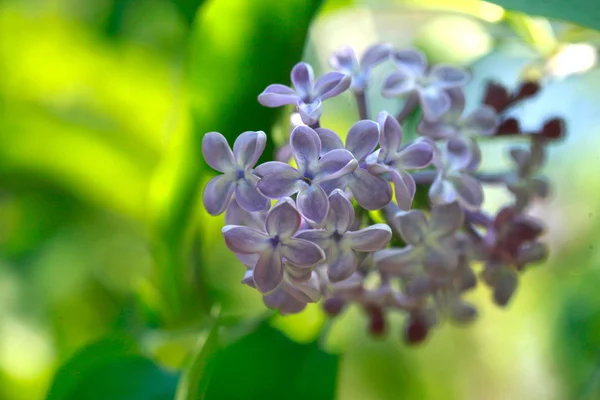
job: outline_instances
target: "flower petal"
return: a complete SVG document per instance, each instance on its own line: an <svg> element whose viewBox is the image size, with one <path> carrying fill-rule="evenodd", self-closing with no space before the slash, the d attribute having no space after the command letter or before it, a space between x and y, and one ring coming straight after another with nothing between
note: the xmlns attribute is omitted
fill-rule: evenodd
<svg viewBox="0 0 600 400"><path fill-rule="evenodd" d="M346 149L352 153L356 159L360 162L366 158L375 148L379 141L379 128L376 122L368 120L362 120L355 123L348 132L346 139Z"/></svg>
<svg viewBox="0 0 600 400"><path fill-rule="evenodd" d="M296 107L299 114L303 123L307 125L312 125L316 124L319 120L322 114L322 103L320 99L315 99L308 103L306 103L300 100L296 103Z"/></svg>
<svg viewBox="0 0 600 400"><path fill-rule="evenodd" d="M263 301L265 305L269 308L279 310L279 313L283 315L294 314L301 312L306 307L306 303L298 300L283 289L283 287L279 287L271 293L268 294L263 297Z"/></svg>
<svg viewBox="0 0 600 400"><path fill-rule="evenodd" d="M253 272L254 281L258 290L262 293L267 293L272 291L278 287L282 283L284 275L282 264L281 256L278 250L266 249L268 250L262 252Z"/></svg>
<svg viewBox="0 0 600 400"><path fill-rule="evenodd" d="M314 86L314 73L312 67L308 64L304 62L300 62L294 66L291 72L291 80L298 94L301 99L306 100L305 98L311 99Z"/></svg>
<svg viewBox="0 0 600 400"><path fill-rule="evenodd" d="M386 206L392 200L392 192L390 184L386 180L379 176L373 174L362 168L357 168L350 176L349 174L348 183L349 187L360 206L368 210L377 210Z"/></svg>
<svg viewBox="0 0 600 400"><path fill-rule="evenodd" d="M468 73L464 70L449 66L441 65L437 65L432 67L427 77L433 82L431 84L443 89L457 88L467 84L470 78Z"/></svg>
<svg viewBox="0 0 600 400"><path fill-rule="evenodd" d="M321 143L321 156L322 156L332 150L337 149L343 149L344 147L343 143L341 139L338 134L331 130L324 128L318 128L314 130L318 135L320 139Z"/></svg>
<svg viewBox="0 0 600 400"><path fill-rule="evenodd" d="M462 122L464 128L473 134L486 135L492 135L498 126L499 120L498 116L493 108L483 105L476 109L465 118Z"/></svg>
<svg viewBox="0 0 600 400"><path fill-rule="evenodd" d="M404 169L419 169L424 168L431 164L433 159L434 149L433 144L426 140L417 140L398 153L398 157L396 161L396 165L400 166Z"/></svg>
<svg viewBox="0 0 600 400"><path fill-rule="evenodd" d="M449 179L452 183L461 203L468 209L479 209L483 202L483 192L481 184L478 180L467 174L462 174L458 177Z"/></svg>
<svg viewBox="0 0 600 400"><path fill-rule="evenodd" d="M321 293L319 289L319 281L316 273L311 272L308 279L302 282L296 281L291 281L290 284L286 285L286 289L290 295L300 301L313 303L319 301L321 297Z"/></svg>
<svg viewBox="0 0 600 400"><path fill-rule="evenodd" d="M243 264L247 267L250 268L254 268L260 257L260 254L235 253L236 258Z"/></svg>
<svg viewBox="0 0 600 400"><path fill-rule="evenodd" d="M433 204L441 204L453 202L457 199L456 193L453 184L442 177L440 173L434 181L429 190L429 197Z"/></svg>
<svg viewBox="0 0 600 400"><path fill-rule="evenodd" d="M299 97L295 90L284 85L280 84L270 84L258 97L258 102L265 107L274 108L284 106L282 105L295 104L299 99Z"/></svg>
<svg viewBox="0 0 600 400"><path fill-rule="evenodd" d="M443 163L447 171L452 172L457 172L466 170L468 166L472 163L475 155L473 142L468 138L461 136L457 136L448 140L442 150Z"/></svg>
<svg viewBox="0 0 600 400"><path fill-rule="evenodd" d="M265 231L265 220L266 216L264 213L250 212L242 208L234 198L227 209L225 216L225 221L227 225L239 225L248 227L260 231Z"/></svg>
<svg viewBox="0 0 600 400"><path fill-rule="evenodd" d="M395 225L403 239L408 244L417 245L423 242L429 230L429 227L424 213L419 210L413 210L406 212L399 212L395 217Z"/></svg>
<svg viewBox="0 0 600 400"><path fill-rule="evenodd" d="M373 258L378 270L382 272L392 274L394 275L411 274L418 265L418 259L416 256L415 250L411 245L403 248L386 249L375 252Z"/></svg>
<svg viewBox="0 0 600 400"><path fill-rule="evenodd" d="M418 90L419 97L425 120L426 119L434 121L439 119L450 109L451 103L448 94L440 88L433 86L429 86Z"/></svg>
<svg viewBox="0 0 600 400"><path fill-rule="evenodd" d="M307 240L296 238L291 238L286 240L282 247L282 255L292 264L299 267L310 267L324 260L325 258L325 254L321 248L314 243Z"/></svg>
<svg viewBox="0 0 600 400"><path fill-rule="evenodd" d="M434 206L431 212L430 219L430 234L435 237L444 237L452 234L458 230L461 227L464 220L464 214L462 209L456 200L455 202Z"/></svg>
<svg viewBox="0 0 600 400"><path fill-rule="evenodd" d="M292 194L298 191L300 186L301 173L289 165L277 161L273 161L261 165L255 169L256 173L262 176L257 185L260 192L265 196L269 198L278 199Z"/></svg>
<svg viewBox="0 0 600 400"><path fill-rule="evenodd" d="M416 50L400 50L392 53L391 56L392 61L400 68L409 71L413 74L420 76L424 74L427 67L427 63L425 55L421 52Z"/></svg>
<svg viewBox="0 0 600 400"><path fill-rule="evenodd" d="M422 119L417 128L418 132L423 135L430 138L435 140L444 139L451 137L458 134L459 130L455 125L444 122L445 118L435 121L429 121L425 119Z"/></svg>
<svg viewBox="0 0 600 400"><path fill-rule="evenodd" d="M233 158L233 154L225 137L221 134L217 132L209 132L204 135L202 142L202 152L204 159L211 168L224 173L234 171L237 169Z"/></svg>
<svg viewBox="0 0 600 400"><path fill-rule="evenodd" d="M332 239L331 237L331 233L325 230L317 229L306 229L308 230L303 230L297 233L295 237L300 239L307 240L314 243L318 245L321 249L326 250L330 247L330 243Z"/></svg>
<svg viewBox="0 0 600 400"><path fill-rule="evenodd" d="M388 154L398 152L400 148L402 140L402 130L401 126L395 118L386 111L381 111L377 117L377 121L380 127L380 145L381 149L379 157L379 160L385 160Z"/></svg>
<svg viewBox="0 0 600 400"><path fill-rule="evenodd" d="M329 72L318 78L315 84L315 97L319 98L322 101L329 98L334 97L344 92L350 87L352 79L351 76L338 72Z"/></svg>
<svg viewBox="0 0 600 400"><path fill-rule="evenodd" d="M266 222L266 230L271 237L279 236L281 239L290 237L299 229L301 222L301 217L290 199L289 201L281 201L272 208L267 215Z"/></svg>
<svg viewBox="0 0 600 400"><path fill-rule="evenodd" d="M319 173L314 177L313 182L320 182L339 178L355 170L358 164L350 152L344 149L336 149L327 153L319 160L318 165Z"/></svg>
<svg viewBox="0 0 600 400"><path fill-rule="evenodd" d="M349 247L337 244L335 244L329 249L328 260L328 277L331 283L343 281L350 277L357 269L358 261L355 254Z"/></svg>
<svg viewBox="0 0 600 400"><path fill-rule="evenodd" d="M243 167L247 170L254 166L263 152L266 144L266 134L262 131L248 131L241 134L234 143L233 152L235 159L238 165Z"/></svg>
<svg viewBox="0 0 600 400"><path fill-rule="evenodd" d="M268 210L271 202L258 191L257 186L258 178L251 176L247 178L238 180L235 191L235 198L239 206L250 212L263 212Z"/></svg>
<svg viewBox="0 0 600 400"><path fill-rule="evenodd" d="M363 54L360 61L360 66L363 71L367 72L373 67L389 58L393 47L390 43L378 43L367 48Z"/></svg>
<svg viewBox="0 0 600 400"><path fill-rule="evenodd" d="M359 69L359 65L355 50L349 46L345 46L334 52L330 58L329 63L332 68L345 74L350 75L354 74Z"/></svg>
<svg viewBox="0 0 600 400"><path fill-rule="evenodd" d="M408 210L411 208L416 188L413 178L408 174L406 172L394 170L389 170L394 186L395 195L398 206L401 210Z"/></svg>
<svg viewBox="0 0 600 400"><path fill-rule="evenodd" d="M223 213L229 204L233 193L236 186L234 181L230 175L220 175L211 179L206 185L203 192L203 200L204 206L208 213L214 216Z"/></svg>
<svg viewBox="0 0 600 400"><path fill-rule="evenodd" d="M290 138L290 142L292 149L299 171L304 173L315 168L320 156L321 150L321 143L318 134L311 128L307 126L297 126L292 132Z"/></svg>
<svg viewBox="0 0 600 400"><path fill-rule="evenodd" d="M232 225L227 225L222 228L222 233L228 248L235 253L249 254L254 253L260 253L269 248L268 237L263 233L247 227Z"/></svg>
<svg viewBox="0 0 600 400"><path fill-rule="evenodd" d="M369 252L380 250L386 246L392 237L392 232L390 227L385 224L376 224L357 231L347 232L344 236L350 240L352 249L356 251Z"/></svg>
<svg viewBox="0 0 600 400"><path fill-rule="evenodd" d="M385 80L383 84L382 91L383 96L388 97L395 97L403 95L411 92L417 88L415 77L410 73L402 70L398 70L391 73Z"/></svg>
<svg viewBox="0 0 600 400"><path fill-rule="evenodd" d="M329 203L327 195L323 189L317 184L311 184L313 185L308 185L302 188L299 192L296 199L298 208L303 217L315 223L320 224L325 218L329 209Z"/></svg>
<svg viewBox="0 0 600 400"><path fill-rule="evenodd" d="M342 234L349 230L354 220L355 214L351 203L340 189L336 189L329 195L329 210L325 221L325 229L331 232L336 232Z"/></svg>

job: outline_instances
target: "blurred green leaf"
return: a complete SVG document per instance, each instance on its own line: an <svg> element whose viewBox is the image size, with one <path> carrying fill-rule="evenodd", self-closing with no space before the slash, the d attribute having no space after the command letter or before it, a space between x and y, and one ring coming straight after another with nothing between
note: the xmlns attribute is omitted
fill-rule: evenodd
<svg viewBox="0 0 600 400"><path fill-rule="evenodd" d="M334 398L340 357L323 352L316 342L309 344L300 344L293 341L265 322L260 325L257 329L229 345L215 349L219 338L209 336L204 346L209 346L208 350L200 352L195 367L203 373L195 391L188 390L186 396L176 400L217 399L272 399L276 398L321 400Z"/></svg>
<svg viewBox="0 0 600 400"><path fill-rule="evenodd" d="M58 370L48 394L47 400L92 400L96 399L101 400L165 400L172 399L174 395L177 379L175 375L162 370L150 360L143 357L139 354L135 345L127 339L119 338L112 338L95 343L83 349L68 361Z"/></svg>
<svg viewBox="0 0 600 400"><path fill-rule="evenodd" d="M491 2L499 5L507 9L520 11L531 15L540 16L573 22L577 24L587 26L596 29L600 29L600 3L596 0L491 0Z"/></svg>

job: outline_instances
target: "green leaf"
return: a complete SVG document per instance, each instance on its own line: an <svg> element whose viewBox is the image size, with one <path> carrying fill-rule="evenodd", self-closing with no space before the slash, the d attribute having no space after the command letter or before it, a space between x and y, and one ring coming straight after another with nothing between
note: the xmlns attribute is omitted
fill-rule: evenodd
<svg viewBox="0 0 600 400"><path fill-rule="evenodd" d="M134 343L127 339L121 338L110 338L95 343L83 349L60 367L48 392L47 400L78 400L82 399L91 400L168 400L174 397L177 380L177 376L161 369L150 360L140 355Z"/></svg>
<svg viewBox="0 0 600 400"><path fill-rule="evenodd" d="M600 3L596 0L491 0L491 2L510 10L517 10L532 15L568 21L581 25L590 27L599 30L600 28Z"/></svg>
<svg viewBox="0 0 600 400"><path fill-rule="evenodd" d="M178 397L177 400L262 398L267 399L273 398L322 400L334 398L340 357L322 352L317 343L301 344L292 341L267 323L263 323L257 329L229 345L215 349L214 341L205 345L210 346L209 355L203 352L199 354L201 369L202 375L195 389L188 387L187 397ZM183 379L181 384L188 384Z"/></svg>

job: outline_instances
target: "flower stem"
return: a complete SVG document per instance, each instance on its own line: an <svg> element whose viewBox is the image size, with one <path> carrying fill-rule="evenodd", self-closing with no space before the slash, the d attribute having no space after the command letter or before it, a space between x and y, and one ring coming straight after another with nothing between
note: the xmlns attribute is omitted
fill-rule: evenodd
<svg viewBox="0 0 600 400"><path fill-rule="evenodd" d="M366 98L365 93L363 90L359 90L354 92L355 99L356 101L360 120L364 120L368 119L368 111Z"/></svg>

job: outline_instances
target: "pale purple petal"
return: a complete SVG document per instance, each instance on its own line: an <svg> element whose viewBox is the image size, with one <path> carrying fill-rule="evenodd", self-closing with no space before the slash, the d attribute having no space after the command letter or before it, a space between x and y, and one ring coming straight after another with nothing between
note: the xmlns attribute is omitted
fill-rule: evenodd
<svg viewBox="0 0 600 400"><path fill-rule="evenodd" d="M269 249L262 252L260 257L253 271L254 281L258 290L263 293L267 293L272 291L278 287L282 283L284 274L282 263L281 256L278 250Z"/></svg>
<svg viewBox="0 0 600 400"><path fill-rule="evenodd" d="M373 67L389 58L393 47L390 43L380 43L371 46L368 48L366 50L363 54L360 61L360 66L363 71L369 71Z"/></svg>
<svg viewBox="0 0 600 400"><path fill-rule="evenodd" d="M229 204L235 188L236 186L232 176L228 175L220 175L211 179L206 185L203 192L203 201L205 209L209 214L214 216L223 213Z"/></svg>
<svg viewBox="0 0 600 400"><path fill-rule="evenodd" d="M235 253L236 258L243 264L247 267L250 268L254 268L260 257L260 254Z"/></svg>
<svg viewBox="0 0 600 400"><path fill-rule="evenodd" d="M349 187L357 201L362 207L368 210L377 210L386 206L392 200L392 190L390 185L386 180L379 176L371 174L369 171L358 167L350 176L349 174L348 183Z"/></svg>
<svg viewBox="0 0 600 400"><path fill-rule="evenodd" d="M315 96L323 100L336 96L344 92L350 87L352 79L351 76L338 72L329 72L318 78L315 84Z"/></svg>
<svg viewBox="0 0 600 400"><path fill-rule="evenodd" d="M415 249L410 246L397 249L386 249L375 252L373 258L378 270L385 273L394 274L403 274L412 273L415 267L418 267L419 261L416 256Z"/></svg>
<svg viewBox="0 0 600 400"><path fill-rule="evenodd" d="M308 63L300 62L294 66L291 72L291 80L298 94L302 100L307 100L304 98L308 98L312 97L312 93L314 86L314 73L312 68Z"/></svg>
<svg viewBox="0 0 600 400"><path fill-rule="evenodd" d="M245 273L241 283L249 286L253 288L256 288L255 285L253 278L253 273L252 269L248 269Z"/></svg>
<svg viewBox="0 0 600 400"><path fill-rule="evenodd" d="M511 157L519 168L524 168L524 167L528 162L530 157L530 153L528 150L521 148L517 148L515 147L510 149L510 155Z"/></svg>
<svg viewBox="0 0 600 400"><path fill-rule="evenodd" d="M457 199L456 193L453 184L442 178L442 175L438 175L431 186L429 192L429 196L432 203L437 204L441 204L453 202Z"/></svg>
<svg viewBox="0 0 600 400"><path fill-rule="evenodd" d="M297 126L292 132L290 138L290 142L295 159L299 170L304 173L308 170L314 169L319 159L321 151L321 143L318 134L311 128L307 126Z"/></svg>
<svg viewBox="0 0 600 400"><path fill-rule="evenodd" d="M453 185L456 193L464 206L470 209L479 209L483 202L483 192L481 184L478 180L466 174L462 174L458 177L449 178Z"/></svg>
<svg viewBox="0 0 600 400"><path fill-rule="evenodd" d="M419 210L410 210L412 211L398 213L395 218L395 226L404 240L408 244L417 245L423 242L428 232L429 228L427 221L423 212Z"/></svg>
<svg viewBox="0 0 600 400"><path fill-rule="evenodd" d="M460 228L464 220L463 210L457 202L450 203L434 206L431 212L430 219L430 231L433 236L438 237L444 237L452 234Z"/></svg>
<svg viewBox="0 0 600 400"><path fill-rule="evenodd" d="M263 299L264 304L269 308L279 310L280 314L285 315L291 314L295 314L301 312L306 307L306 303L298 300L285 291L281 286L274 291L264 296Z"/></svg>
<svg viewBox="0 0 600 400"><path fill-rule="evenodd" d="M247 227L232 225L227 225L221 229L227 246L230 250L236 253L260 253L269 248L268 237L263 233Z"/></svg>
<svg viewBox="0 0 600 400"><path fill-rule="evenodd" d="M419 124L417 129L419 133L427 137L438 140L448 138L458 134L459 130L455 125L444 122L445 117L441 119L436 121L430 121L423 119Z"/></svg>
<svg viewBox="0 0 600 400"><path fill-rule="evenodd" d="M344 236L350 240L352 249L356 251L369 252L380 250L386 246L392 237L392 232L389 226L385 224L376 224L357 231L347 232Z"/></svg>
<svg viewBox="0 0 600 400"><path fill-rule="evenodd" d="M209 132L204 135L202 142L202 150L203 158L211 168L224 173L234 171L237 169L234 161L233 154L225 137L221 134L217 132Z"/></svg>
<svg viewBox="0 0 600 400"><path fill-rule="evenodd" d="M285 273L289 279L295 283L300 282L304 282L310 279L313 272L311 266L307 267L301 267L292 265L288 262L284 262L284 267Z"/></svg>
<svg viewBox="0 0 600 400"><path fill-rule="evenodd" d="M400 148L402 140L402 129L396 118L395 118L384 110L378 114L377 119L381 131L380 136L380 145L381 149L379 157L380 161L386 159L388 154L397 152Z"/></svg>
<svg viewBox="0 0 600 400"><path fill-rule="evenodd" d="M444 277L458 266L458 252L454 249L448 246L426 246L423 258L423 264L425 269L429 274L440 277Z"/></svg>
<svg viewBox="0 0 600 400"><path fill-rule="evenodd" d="M409 93L413 91L417 88L416 82L414 76L406 71L399 70L391 73L385 80L383 84L382 90L382 94L387 97L395 97L403 95Z"/></svg>
<svg viewBox="0 0 600 400"><path fill-rule="evenodd" d="M287 285L286 290L294 297L300 301L309 302L313 303L319 301L321 297L321 293L319 289L319 281L316 273L312 272L307 280L301 282L297 281L293 281ZM306 270L310 272L310 269Z"/></svg>
<svg viewBox="0 0 600 400"><path fill-rule="evenodd" d="M336 189L331 194L329 197L329 210L325 222L325 228L331 232L335 231L341 234L349 230L354 220L355 215L353 207L350 201L344 195L343 191Z"/></svg>
<svg viewBox="0 0 600 400"><path fill-rule="evenodd" d="M403 210L409 210L411 207L415 192L414 180L408 174L404 173L394 170L389 171L393 181L396 200L398 207Z"/></svg>
<svg viewBox="0 0 600 400"><path fill-rule="evenodd" d="M449 66L437 65L432 67L427 77L431 80L431 84L443 89L448 89L460 87L466 85L470 78L468 73L461 69Z"/></svg>
<svg viewBox="0 0 600 400"><path fill-rule="evenodd" d="M297 238L307 240L312 242L318 245L321 249L326 250L329 248L331 241L331 233L325 230L309 229L298 232L295 236Z"/></svg>
<svg viewBox="0 0 600 400"><path fill-rule="evenodd" d="M282 247L282 254L290 263L299 267L310 267L324 260L325 259L325 255L322 249L314 243L307 240L296 238L291 238L286 240Z"/></svg>
<svg viewBox="0 0 600 400"><path fill-rule="evenodd" d="M293 176L298 178L301 176L299 172L288 164L283 162L277 161L270 161L259 165L253 170L254 174L260 177L267 175L275 174L280 175L286 175L291 178Z"/></svg>
<svg viewBox="0 0 600 400"><path fill-rule="evenodd" d="M258 178L251 176L247 178L238 180L235 191L235 199L241 207L250 212L263 212L268 210L270 206L270 201L259 192L257 186Z"/></svg>
<svg viewBox="0 0 600 400"><path fill-rule="evenodd" d="M307 125L311 125L316 124L319 120L322 114L322 103L320 99L315 99L310 102L306 103L300 100L296 103L297 109L303 123Z"/></svg>
<svg viewBox="0 0 600 400"><path fill-rule="evenodd" d="M451 103L448 94L440 88L434 86L430 86L418 90L421 105L425 119L432 120L434 121L440 119L450 108Z"/></svg>
<svg viewBox="0 0 600 400"><path fill-rule="evenodd" d="M261 131L248 131L241 134L235 141L233 151L235 160L239 166L243 167L247 170L254 166L263 152L265 147L267 138L265 133Z"/></svg>
<svg viewBox="0 0 600 400"><path fill-rule="evenodd" d="M490 135L494 133L498 125L498 116L492 108L486 105L483 105L476 109L465 118L462 123L464 128L479 135Z"/></svg>
<svg viewBox="0 0 600 400"><path fill-rule="evenodd" d="M287 196L289 196L298 191L301 185L299 180L301 176L300 172L288 165L277 161L273 161L260 165L255 171L262 176L257 185L260 192L265 196L269 198L278 199Z"/></svg>
<svg viewBox="0 0 600 400"><path fill-rule="evenodd" d="M319 224L325 219L329 209L329 204L328 197L324 190L317 184L313 184L302 187L297 196L297 201L298 209L302 215L304 217L310 221Z"/></svg>
<svg viewBox="0 0 600 400"><path fill-rule="evenodd" d="M376 122L368 120L363 120L355 123L348 132L346 139L346 149L352 153L356 159L360 162L366 158L375 148L379 141L379 128Z"/></svg>
<svg viewBox="0 0 600 400"><path fill-rule="evenodd" d="M321 156L322 156L332 150L337 149L343 149L344 145L339 135L331 130L324 128L318 128L314 130L318 135L320 139L321 143Z"/></svg>
<svg viewBox="0 0 600 400"><path fill-rule="evenodd" d="M225 214L225 221L227 225L239 225L249 227L261 231L265 231L265 220L266 216L264 213L250 212L241 207L234 198L231 202Z"/></svg>
<svg viewBox="0 0 600 400"><path fill-rule="evenodd" d="M355 254L350 248L336 244L329 249L328 258L328 277L330 282L334 283L342 281L350 277L357 269L358 261Z"/></svg>
<svg viewBox="0 0 600 400"><path fill-rule="evenodd" d="M461 136L457 136L447 141L446 146L442 149L443 153L444 161L447 170L455 172L466 170L473 161L473 160L476 155L473 142L468 138Z"/></svg>
<svg viewBox="0 0 600 400"><path fill-rule="evenodd" d="M396 160L396 165L400 166L404 169L419 169L424 168L431 164L433 159L434 149L433 144L426 140L417 140L398 153L398 157Z"/></svg>
<svg viewBox="0 0 600 400"><path fill-rule="evenodd" d="M334 69L349 75L351 75L359 69L359 65L355 50L351 46L346 46L341 48L335 52L333 54L330 58L329 61L330 66Z"/></svg>
<svg viewBox="0 0 600 400"><path fill-rule="evenodd" d="M406 70L417 76L421 76L424 74L427 67L427 63L425 55L421 52L416 50L399 50L391 54L391 58L395 63L398 67Z"/></svg>
<svg viewBox="0 0 600 400"><path fill-rule="evenodd" d="M319 173L314 177L314 181L321 182L327 180L331 180L339 178L355 170L358 164L351 153L344 149L336 149L327 153L319 160L318 167Z"/></svg>
<svg viewBox="0 0 600 400"><path fill-rule="evenodd" d="M300 226L301 222L301 216L293 205L291 199L288 201L282 201L275 205L269 212L266 219L266 230L271 237L278 236L281 238L288 238L296 232Z"/></svg>
<svg viewBox="0 0 600 400"><path fill-rule="evenodd" d="M258 97L258 102L262 105L266 107L274 108L284 106L282 105L295 104L300 99L296 92L293 89L281 84L270 84Z"/></svg>

